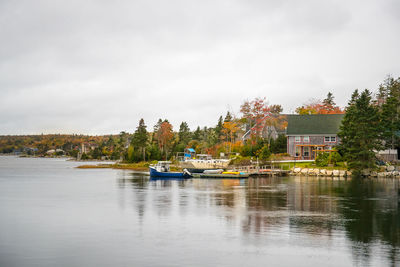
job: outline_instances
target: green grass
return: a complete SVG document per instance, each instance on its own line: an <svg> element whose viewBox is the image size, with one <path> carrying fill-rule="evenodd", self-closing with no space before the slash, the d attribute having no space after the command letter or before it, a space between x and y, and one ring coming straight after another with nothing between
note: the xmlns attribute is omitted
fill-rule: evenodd
<svg viewBox="0 0 400 267"><path fill-rule="evenodd" d="M338 166L329 167L331 166L323 167L319 167L313 162L296 162L295 167L298 168L312 168L319 169L336 170L347 170L346 166L345 166L344 162L340 162L336 165ZM293 168L293 164L292 162L292 166Z"/></svg>
<svg viewBox="0 0 400 267"><path fill-rule="evenodd" d="M294 167L299 168L309 168L318 169L337 170L345 170L347 169L344 163L342 162L338 163L338 165L336 166L328 167L330 166L324 167L319 167L313 162L295 162L297 163L292 162L290 163L281 163L278 165L274 165L275 168L279 168L283 170L289 170Z"/></svg>

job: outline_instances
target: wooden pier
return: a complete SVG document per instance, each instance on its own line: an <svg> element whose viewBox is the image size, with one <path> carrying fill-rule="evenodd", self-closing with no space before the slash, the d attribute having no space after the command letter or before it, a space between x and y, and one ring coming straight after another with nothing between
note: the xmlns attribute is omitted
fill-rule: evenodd
<svg viewBox="0 0 400 267"><path fill-rule="evenodd" d="M285 176L289 174L291 172L288 170L283 170L278 168L274 168L274 166L273 165L259 166L254 165L250 165L248 166L236 166L232 168L229 169L229 171L244 172L250 175L251 176Z"/></svg>
<svg viewBox="0 0 400 267"><path fill-rule="evenodd" d="M208 174L194 173L192 174L193 178L206 178L211 179L209 178L222 179L245 179L249 177L249 174L245 173L241 174L226 174L222 173L218 174Z"/></svg>

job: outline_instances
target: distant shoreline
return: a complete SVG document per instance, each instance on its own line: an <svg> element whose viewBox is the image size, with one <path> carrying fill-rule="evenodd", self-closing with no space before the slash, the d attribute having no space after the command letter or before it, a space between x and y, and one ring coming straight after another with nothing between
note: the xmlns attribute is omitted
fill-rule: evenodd
<svg viewBox="0 0 400 267"><path fill-rule="evenodd" d="M149 168L150 162L141 162L139 163L122 163L106 164L102 163L94 165L89 165L91 164L77 166L76 168L81 169L116 169L131 170L136 171L145 172L149 171ZM179 167L171 165L171 171L179 171L183 170Z"/></svg>

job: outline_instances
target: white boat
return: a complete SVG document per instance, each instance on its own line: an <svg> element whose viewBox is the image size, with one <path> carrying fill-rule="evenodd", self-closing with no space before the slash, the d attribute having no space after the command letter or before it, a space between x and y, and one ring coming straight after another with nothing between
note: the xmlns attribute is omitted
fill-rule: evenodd
<svg viewBox="0 0 400 267"><path fill-rule="evenodd" d="M178 157L180 167L187 170L192 173L197 173L202 172L206 170L226 169L230 163L230 159L213 159L211 155L205 154L198 154L196 155L194 150L190 148L191 149L185 149L184 156L182 157Z"/></svg>

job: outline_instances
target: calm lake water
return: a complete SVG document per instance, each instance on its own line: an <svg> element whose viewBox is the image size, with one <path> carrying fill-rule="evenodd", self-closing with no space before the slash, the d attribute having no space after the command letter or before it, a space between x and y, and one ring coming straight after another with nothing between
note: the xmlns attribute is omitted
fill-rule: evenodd
<svg viewBox="0 0 400 267"><path fill-rule="evenodd" d="M215 266L400 266L400 245L399 180L393 179L359 181L355 179L346 180L297 177L255 178L244 180L213 180L193 179L182 181L151 181L148 176L122 170L96 169L75 169L80 163L56 159L44 159L0 157L0 266Z"/></svg>

